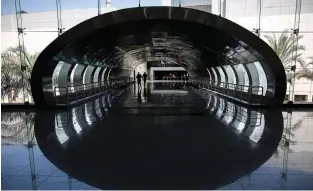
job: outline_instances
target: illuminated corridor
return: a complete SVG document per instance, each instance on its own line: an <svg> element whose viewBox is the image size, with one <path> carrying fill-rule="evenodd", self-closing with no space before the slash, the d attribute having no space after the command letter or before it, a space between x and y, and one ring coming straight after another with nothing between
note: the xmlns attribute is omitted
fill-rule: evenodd
<svg viewBox="0 0 313 191"><path fill-rule="evenodd" d="M83 22L67 31L50 44L40 55L37 60L32 73L32 91L34 100L37 106L44 108L59 105L69 105L91 97L132 83L139 66L153 63L158 67L162 65L173 65L183 67L188 73L188 78L183 78L190 85L205 89L247 104L259 105L280 106L285 98L286 86L286 78L284 69L282 64L273 50L257 36L236 24L224 18L208 13L192 9L173 7L141 7L120 10L98 16ZM148 74L150 81L153 74Z"/></svg>

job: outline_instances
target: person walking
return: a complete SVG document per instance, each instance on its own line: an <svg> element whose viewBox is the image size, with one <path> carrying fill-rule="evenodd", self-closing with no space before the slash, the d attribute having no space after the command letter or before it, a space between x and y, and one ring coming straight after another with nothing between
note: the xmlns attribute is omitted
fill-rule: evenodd
<svg viewBox="0 0 313 191"><path fill-rule="evenodd" d="M138 87L139 88L140 87L141 89L141 79L142 77L140 73L138 72L137 76L136 76Z"/></svg>
<svg viewBox="0 0 313 191"><path fill-rule="evenodd" d="M143 75L144 87L146 86L147 75L145 71Z"/></svg>

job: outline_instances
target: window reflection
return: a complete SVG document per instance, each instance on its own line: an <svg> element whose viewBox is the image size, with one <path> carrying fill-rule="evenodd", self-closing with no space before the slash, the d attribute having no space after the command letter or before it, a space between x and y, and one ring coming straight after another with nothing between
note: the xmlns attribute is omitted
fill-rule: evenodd
<svg viewBox="0 0 313 191"><path fill-rule="evenodd" d="M87 130L93 127L102 120L108 115L108 111L107 104L111 104L112 99L116 98L122 94L126 89L119 91L112 92L116 95L112 95L108 94L94 100L73 108L65 112L57 113L54 120L55 122L55 127L56 135L61 144L64 144L69 138L79 136L85 129Z"/></svg>
<svg viewBox="0 0 313 191"><path fill-rule="evenodd" d="M56 136L57 136L60 143L62 144L66 142L69 139L68 134L67 136L64 130L62 122L59 115L57 115L55 119L56 128L55 133L56 131Z"/></svg>
<svg viewBox="0 0 313 191"><path fill-rule="evenodd" d="M34 133L34 123L35 113L15 112L7 112L2 110L1 115L1 140L2 144L21 144L31 146L35 144L36 144L36 140L33 131Z"/></svg>
<svg viewBox="0 0 313 191"><path fill-rule="evenodd" d="M73 108L72 113L73 118L72 119L73 124L75 131L76 129L77 134L78 134L80 133L82 129L80 125L79 124L78 120L79 116L76 115L78 111L77 111L78 109L77 108Z"/></svg>
<svg viewBox="0 0 313 191"><path fill-rule="evenodd" d="M260 125L257 125L250 136L249 135L250 140L254 141L256 143L260 140L263 133L265 127L264 126L265 122L264 121L264 115L263 115L259 113L258 112L258 116L261 116L257 118L260 120Z"/></svg>
<svg viewBox="0 0 313 191"><path fill-rule="evenodd" d="M234 119L236 106L232 103L231 102L227 102L227 105L224 117L222 120L224 123L224 124L229 125L233 120Z"/></svg>
<svg viewBox="0 0 313 191"><path fill-rule="evenodd" d="M250 140L256 143L260 140L264 131L265 127L265 119L263 113L260 111L249 109L240 105L237 105L233 103L228 101L223 98L211 93L207 95L202 97L207 99L207 104L206 108L211 114L215 114L215 118L225 124L228 129L230 126L234 133L247 137ZM204 92L198 91L199 94L203 94Z"/></svg>

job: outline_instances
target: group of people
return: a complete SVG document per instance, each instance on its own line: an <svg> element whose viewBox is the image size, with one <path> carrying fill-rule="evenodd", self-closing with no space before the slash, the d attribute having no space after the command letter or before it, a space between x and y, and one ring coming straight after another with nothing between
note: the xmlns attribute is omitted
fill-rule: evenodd
<svg viewBox="0 0 313 191"><path fill-rule="evenodd" d="M174 72L175 73L170 73L168 76L166 73L164 77L163 75L163 80L164 78L171 79L178 79L176 78L180 79L184 78L185 80L188 76L188 73L183 73L183 75L180 71L180 73Z"/></svg>
<svg viewBox="0 0 313 191"><path fill-rule="evenodd" d="M142 87L141 84L141 78L143 78L144 84L144 88L146 85L147 75L145 71L143 75L142 75L138 72L137 76L136 76L138 87Z"/></svg>

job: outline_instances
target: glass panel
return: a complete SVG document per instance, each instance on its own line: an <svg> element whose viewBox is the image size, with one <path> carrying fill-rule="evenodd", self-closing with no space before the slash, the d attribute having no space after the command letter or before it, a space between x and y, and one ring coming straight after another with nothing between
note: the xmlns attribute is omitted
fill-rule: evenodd
<svg viewBox="0 0 313 191"><path fill-rule="evenodd" d="M163 0L140 0L141 7L142 6L161 6L164 4L162 3L167 3L162 1ZM136 5L136 1L134 5L135 7Z"/></svg>
<svg viewBox="0 0 313 191"><path fill-rule="evenodd" d="M313 60L313 33L300 33L299 36L300 38L298 44L302 46L306 49L304 50L298 50L298 55L299 53L303 54L299 57L305 62L303 64L297 63L296 72L297 77L295 83L294 91L294 95L304 95L307 97L304 101L312 102L313 90Z"/></svg>
<svg viewBox="0 0 313 191"><path fill-rule="evenodd" d="M216 67L216 69L217 69L219 73L221 78L220 81L221 82L220 86L223 87L224 87L226 80L226 78L224 72L220 66Z"/></svg>
<svg viewBox="0 0 313 191"><path fill-rule="evenodd" d="M292 111L290 118L290 125L286 125L283 138L286 139L281 141L283 146L284 141L287 141L291 144L288 144L286 150L289 150L287 163L288 165L288 173L290 168L291 172L295 167L299 167L301 166L304 172L312 172L312 163L311 161L313 148L311 147L313 139L312 122L313 124L313 115L312 111L306 112Z"/></svg>
<svg viewBox="0 0 313 191"><path fill-rule="evenodd" d="M18 33L16 32L1 32L1 52L5 52L6 51L10 48L17 47L19 46L18 37Z"/></svg>
<svg viewBox="0 0 313 191"><path fill-rule="evenodd" d="M293 28L294 28L295 17L296 5L297 0L288 0L284 1L278 0L262 0L262 5L261 22L261 26L260 26L262 31L280 31L289 30Z"/></svg>
<svg viewBox="0 0 313 191"><path fill-rule="evenodd" d="M212 67L211 69L213 73L214 77L214 85L218 85L219 82L217 74L214 68Z"/></svg>
<svg viewBox="0 0 313 191"><path fill-rule="evenodd" d="M97 83L99 78L99 73L101 69L101 67L97 67L94 72L92 83L93 81L93 83Z"/></svg>
<svg viewBox="0 0 313 191"><path fill-rule="evenodd" d="M24 44L25 48L28 52L29 53L34 54L38 54L42 51L52 42L58 37L58 33L56 32L25 32L26 35L24 35Z"/></svg>
<svg viewBox="0 0 313 191"><path fill-rule="evenodd" d="M228 66L223 66L226 72L228 77L228 82L226 83L235 84L236 84L236 76L233 69L232 70L231 66L227 65ZM234 89L234 86L229 86L229 89Z"/></svg>
<svg viewBox="0 0 313 191"><path fill-rule="evenodd" d="M119 9L121 9L133 7L138 7L139 5L139 0L123 0L117 1L115 0L111 0L111 7L118 10ZM107 0L103 0L105 1Z"/></svg>
<svg viewBox="0 0 313 191"><path fill-rule="evenodd" d="M260 89L259 88L258 95L261 95L265 96L266 95L267 87L267 78L262 66L260 66L262 65L258 62L253 63L255 64L258 74L259 80L259 86L263 88L264 89Z"/></svg>
<svg viewBox="0 0 313 191"><path fill-rule="evenodd" d="M312 91L312 82L313 64L308 64L313 62L313 58L311 58L313 55L313 33L308 33L304 32L299 34L299 40L297 46L296 43L291 32L276 33L262 33L261 38L271 46L274 50L274 51L279 53L278 55L281 59L286 71L287 79L287 94L291 95L290 100L294 99L293 98L293 88L291 83L293 80L293 75L291 72L291 66L294 65L293 56L297 54L296 80L295 81L294 94L301 95L306 95L310 98L313 94ZM287 51L285 47L290 47L294 43L296 48L292 51ZM283 35L287 40L281 41ZM289 54L285 54L286 51ZM306 100L310 101L310 99Z"/></svg>
<svg viewBox="0 0 313 191"><path fill-rule="evenodd" d="M15 4L14 1L10 0L1 0L1 29L2 33L4 31L8 32L9 31L17 31L16 14Z"/></svg>
<svg viewBox="0 0 313 191"><path fill-rule="evenodd" d="M281 60L285 68L287 79L287 92L289 92L289 88L290 90L293 89L289 87L291 86L292 75L293 76L290 70L291 66L295 63L292 62L293 54L295 54L296 47L293 52L291 49L293 43L294 45L294 40L293 36L291 32L283 31L285 32L267 32L261 33L260 38L264 41L271 47ZM286 39L287 40L282 40L282 39Z"/></svg>
<svg viewBox="0 0 313 191"><path fill-rule="evenodd" d="M67 30L82 22L98 15L98 0L61 0L61 7L62 13L61 17L62 23L62 27L66 30ZM110 7L106 7L105 1L101 1L101 14L115 10L112 6ZM108 6L111 4L107 4Z"/></svg>
<svg viewBox="0 0 313 191"><path fill-rule="evenodd" d="M237 74L238 78L238 85L242 85L246 86L241 88L243 88L243 91L248 91L249 81L249 77L247 72L245 68L242 64L237 64L239 65L234 65L234 68Z"/></svg>
<svg viewBox="0 0 313 191"><path fill-rule="evenodd" d="M58 84L58 80L61 69L64 63L65 62L59 62L55 68L55 69L52 76L52 87L54 91L55 95L57 95L57 96L61 94L60 91L61 90L57 87L59 86Z"/></svg>
<svg viewBox="0 0 313 191"><path fill-rule="evenodd" d="M27 31L57 31L58 26L57 17L57 11L56 1L52 0L44 0L46 1L38 0L20 0L21 6L21 11L25 11L22 15L22 21L23 27Z"/></svg>
<svg viewBox="0 0 313 191"><path fill-rule="evenodd" d="M253 28L257 28L258 18L258 14L257 7L258 9L257 2L259 1L245 0L227 0L226 3L226 10L225 14L226 18L236 23L249 30L253 30Z"/></svg>
<svg viewBox="0 0 313 191"><path fill-rule="evenodd" d="M251 90L253 94L258 94L259 92L258 88L259 86L259 76L258 71L254 63L248 63L246 64L245 64L247 71L250 74L251 78L250 77L251 81L250 84L251 84L253 88Z"/></svg>
<svg viewBox="0 0 313 191"><path fill-rule="evenodd" d="M174 4L172 2L176 1L174 0L162 0L162 6L175 6L171 4Z"/></svg>
<svg viewBox="0 0 313 191"><path fill-rule="evenodd" d="M179 6L180 2L182 7L186 7L203 11L216 14L218 13L218 5L219 1L218 0L214 1L210 0L173 0L171 6Z"/></svg>
<svg viewBox="0 0 313 191"><path fill-rule="evenodd" d="M310 0L306 1L302 0L301 7L300 21L299 26L300 32L307 31L313 31L313 1Z"/></svg>
<svg viewBox="0 0 313 191"><path fill-rule="evenodd" d="M308 98L304 99L309 102L313 102L313 83L312 85L313 77L313 22L313 1L307 0L301 0L301 10L299 26L300 33L299 34L300 39L298 44L301 45L306 49L304 51L300 51L302 54L301 58L305 61L305 64L303 65L298 64L296 69L297 73L297 78L295 84L295 90L294 95L304 95Z"/></svg>
<svg viewBox="0 0 313 191"><path fill-rule="evenodd" d="M27 68L25 75L26 79L26 87L28 91L28 100L29 102L33 102L31 95L30 84L31 72L37 58L41 52L42 51L58 36L58 32L25 32L25 35L23 36L24 40L25 54L25 61Z"/></svg>
<svg viewBox="0 0 313 191"><path fill-rule="evenodd" d="M97 1L101 4L97 5L100 7L100 14L103 14L109 12L113 10L115 10L118 8L112 7L112 0L99 0Z"/></svg>
<svg viewBox="0 0 313 191"><path fill-rule="evenodd" d="M70 83L71 89L70 87L71 91L75 91L74 86L75 85L74 82L74 78L76 70L79 65L77 64L76 63L72 70L70 76Z"/></svg>
<svg viewBox="0 0 313 191"><path fill-rule="evenodd" d="M209 76L209 83L213 82L212 81L212 77L210 73L210 71L207 67L207 71Z"/></svg>

